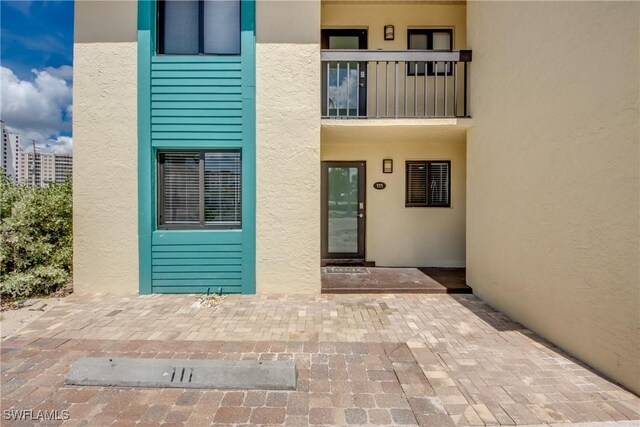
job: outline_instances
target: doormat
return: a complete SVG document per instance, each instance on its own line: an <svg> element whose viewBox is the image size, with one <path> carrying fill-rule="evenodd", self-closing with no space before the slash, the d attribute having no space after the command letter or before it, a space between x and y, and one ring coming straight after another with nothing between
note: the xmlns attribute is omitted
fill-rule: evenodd
<svg viewBox="0 0 640 427"><path fill-rule="evenodd" d="M326 267L326 272L332 274L370 274L368 268L364 267Z"/></svg>
<svg viewBox="0 0 640 427"><path fill-rule="evenodd" d="M255 361L201 360L114 358L85 357L77 360L71 367L64 381L68 385L172 388L274 390L295 390L297 381L295 361Z"/></svg>

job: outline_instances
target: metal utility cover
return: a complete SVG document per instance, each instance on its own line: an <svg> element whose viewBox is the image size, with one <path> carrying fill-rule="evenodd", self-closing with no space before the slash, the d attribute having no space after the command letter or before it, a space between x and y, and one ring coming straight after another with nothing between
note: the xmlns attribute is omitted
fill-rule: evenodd
<svg viewBox="0 0 640 427"><path fill-rule="evenodd" d="M248 361L165 359L109 358L85 357L77 360L71 367L65 379L65 384L72 385L142 387L224 389L295 390L297 377L294 361Z"/></svg>

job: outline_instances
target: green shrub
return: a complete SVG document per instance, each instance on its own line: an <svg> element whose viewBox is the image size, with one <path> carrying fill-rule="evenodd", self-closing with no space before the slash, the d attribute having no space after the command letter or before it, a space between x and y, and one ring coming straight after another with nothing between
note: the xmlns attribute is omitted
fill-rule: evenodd
<svg viewBox="0 0 640 427"><path fill-rule="evenodd" d="M49 293L54 291L71 280L72 262L72 186L70 180L62 184L55 184L41 188L37 187L33 188L23 185L14 185L3 176L0 188L0 297L5 298L20 298Z"/></svg>

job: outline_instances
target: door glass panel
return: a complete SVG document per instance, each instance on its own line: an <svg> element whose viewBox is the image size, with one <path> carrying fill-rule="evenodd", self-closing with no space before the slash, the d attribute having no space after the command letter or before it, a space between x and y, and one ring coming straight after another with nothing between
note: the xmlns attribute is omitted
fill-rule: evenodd
<svg viewBox="0 0 640 427"><path fill-rule="evenodd" d="M329 116L357 116L358 96L358 62L331 62L329 68L329 86L328 90Z"/></svg>
<svg viewBox="0 0 640 427"><path fill-rule="evenodd" d="M358 167L329 167L327 187L328 193L328 253L358 253Z"/></svg>

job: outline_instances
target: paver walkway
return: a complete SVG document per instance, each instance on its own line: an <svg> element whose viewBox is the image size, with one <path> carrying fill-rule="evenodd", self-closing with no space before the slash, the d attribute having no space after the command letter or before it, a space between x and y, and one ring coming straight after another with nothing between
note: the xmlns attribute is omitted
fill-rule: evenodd
<svg viewBox="0 0 640 427"><path fill-rule="evenodd" d="M602 377L500 313L493 310L472 295L355 296L351 295L293 296L231 296L215 309L191 307L196 297L160 295L138 297L72 296L63 301L2 344L2 410L65 410L70 418L63 425L135 425L286 424L290 425L327 424L515 425L547 424L640 419L640 399ZM291 392L237 391L168 389L164 390L63 386L63 378L73 360L86 356L295 360L299 374L298 390Z"/></svg>

